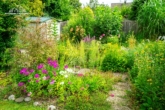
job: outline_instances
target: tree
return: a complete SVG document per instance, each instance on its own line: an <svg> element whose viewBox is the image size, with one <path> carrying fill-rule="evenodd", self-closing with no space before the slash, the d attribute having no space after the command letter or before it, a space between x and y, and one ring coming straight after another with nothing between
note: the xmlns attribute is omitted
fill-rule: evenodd
<svg viewBox="0 0 165 110"><path fill-rule="evenodd" d="M94 9L96 8L98 4L98 0L90 0L88 5L92 10L96 10Z"/></svg>
<svg viewBox="0 0 165 110"><path fill-rule="evenodd" d="M50 16L60 19L64 20L68 20L70 16L71 12L71 6L69 0L53 0L49 1L45 1L46 6L45 4L45 10Z"/></svg>
<svg viewBox="0 0 165 110"><path fill-rule="evenodd" d="M32 0L34 1L30 1L28 4L29 9L32 16L42 16L43 14L43 10L44 6L41 0Z"/></svg>
<svg viewBox="0 0 165 110"><path fill-rule="evenodd" d="M82 5L79 0L70 0L70 5L72 6L73 10L74 13L78 12L81 8L81 4Z"/></svg>

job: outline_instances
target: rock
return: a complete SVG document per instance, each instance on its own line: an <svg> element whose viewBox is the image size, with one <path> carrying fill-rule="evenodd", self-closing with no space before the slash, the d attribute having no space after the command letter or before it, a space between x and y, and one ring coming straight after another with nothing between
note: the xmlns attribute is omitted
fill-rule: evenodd
<svg viewBox="0 0 165 110"><path fill-rule="evenodd" d="M56 110L56 106L52 105L49 105L48 108L48 110Z"/></svg>
<svg viewBox="0 0 165 110"><path fill-rule="evenodd" d="M27 97L23 99L25 100L23 101L27 102L31 101L31 98L29 97Z"/></svg>
<svg viewBox="0 0 165 110"><path fill-rule="evenodd" d="M42 104L38 102L34 102L33 105L36 106L40 106Z"/></svg>
<svg viewBox="0 0 165 110"><path fill-rule="evenodd" d="M8 99L9 100L15 100L15 94L14 96L13 94L9 96Z"/></svg>
<svg viewBox="0 0 165 110"><path fill-rule="evenodd" d="M15 101L16 102L21 103L19 102L23 102L24 98L25 97L18 97L20 98L16 98Z"/></svg>

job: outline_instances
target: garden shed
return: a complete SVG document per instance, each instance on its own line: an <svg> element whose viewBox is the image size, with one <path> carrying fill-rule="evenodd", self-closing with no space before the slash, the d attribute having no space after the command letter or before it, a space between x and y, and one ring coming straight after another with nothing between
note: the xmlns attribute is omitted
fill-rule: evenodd
<svg viewBox="0 0 165 110"><path fill-rule="evenodd" d="M61 39L60 38L60 22L54 22L54 19L51 17L28 17L25 19L29 22L28 27L29 28L33 31L36 31L33 29L39 29L41 34L43 34L41 35L48 38L52 38L54 34L54 36L57 36L57 40ZM55 34L56 32L56 35Z"/></svg>

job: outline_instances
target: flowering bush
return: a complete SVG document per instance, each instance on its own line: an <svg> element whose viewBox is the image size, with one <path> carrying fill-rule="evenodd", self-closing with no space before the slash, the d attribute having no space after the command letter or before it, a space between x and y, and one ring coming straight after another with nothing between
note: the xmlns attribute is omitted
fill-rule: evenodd
<svg viewBox="0 0 165 110"><path fill-rule="evenodd" d="M99 74L90 74L78 73L72 74L75 72L68 68L68 65L66 65L61 68L58 63L57 61L50 59L49 58L47 64L42 64L37 65L35 69L26 68L22 68L14 77L18 85L18 87L21 91L21 93L28 95L26 96L37 97L41 96L52 97L56 97L60 100L58 101L65 101L65 99L72 96L76 94L80 97L77 98L83 98L81 97L88 99L90 95L89 94L93 92L107 87L108 84L107 84L105 79Z"/></svg>

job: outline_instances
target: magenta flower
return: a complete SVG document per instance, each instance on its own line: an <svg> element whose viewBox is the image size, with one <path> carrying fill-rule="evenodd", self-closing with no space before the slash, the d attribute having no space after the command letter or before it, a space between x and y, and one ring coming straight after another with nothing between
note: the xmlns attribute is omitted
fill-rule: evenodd
<svg viewBox="0 0 165 110"><path fill-rule="evenodd" d="M85 76L81 73L78 73L77 75L78 77L82 77Z"/></svg>
<svg viewBox="0 0 165 110"><path fill-rule="evenodd" d="M50 77L51 76L46 76L46 80L48 80Z"/></svg>
<svg viewBox="0 0 165 110"><path fill-rule="evenodd" d="M30 69L29 72L32 73L34 72L34 69Z"/></svg>
<svg viewBox="0 0 165 110"><path fill-rule="evenodd" d="M114 94L110 94L111 97L114 97Z"/></svg>
<svg viewBox="0 0 165 110"><path fill-rule="evenodd" d="M52 80L50 83L51 85L55 83L55 80Z"/></svg>
<svg viewBox="0 0 165 110"><path fill-rule="evenodd" d="M23 82L19 82L18 85L20 87L24 85L24 83Z"/></svg>
<svg viewBox="0 0 165 110"><path fill-rule="evenodd" d="M23 73L25 76L28 76L30 73L27 71Z"/></svg>
<svg viewBox="0 0 165 110"><path fill-rule="evenodd" d="M23 91L25 94L27 92L25 88Z"/></svg>
<svg viewBox="0 0 165 110"><path fill-rule="evenodd" d="M35 74L34 76L35 78L39 78L39 74Z"/></svg>
<svg viewBox="0 0 165 110"><path fill-rule="evenodd" d="M40 80L36 80L36 83L40 82L38 81Z"/></svg>
<svg viewBox="0 0 165 110"><path fill-rule="evenodd" d="M23 68L20 70L20 74L25 74L23 73L27 72L27 68Z"/></svg>
<svg viewBox="0 0 165 110"><path fill-rule="evenodd" d="M47 74L48 73L47 70L44 69L43 71L42 69L42 73Z"/></svg>
<svg viewBox="0 0 165 110"><path fill-rule="evenodd" d="M65 64L64 69L67 69L68 67L68 65L66 65Z"/></svg>
<svg viewBox="0 0 165 110"><path fill-rule="evenodd" d="M42 69L44 65L43 64L39 64L37 67L37 69Z"/></svg>
<svg viewBox="0 0 165 110"><path fill-rule="evenodd" d="M58 64L57 61L53 61L51 60L47 62L49 63L48 64L53 67L56 68L58 68Z"/></svg>

